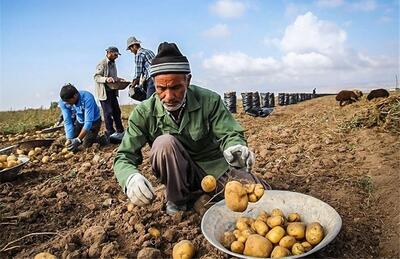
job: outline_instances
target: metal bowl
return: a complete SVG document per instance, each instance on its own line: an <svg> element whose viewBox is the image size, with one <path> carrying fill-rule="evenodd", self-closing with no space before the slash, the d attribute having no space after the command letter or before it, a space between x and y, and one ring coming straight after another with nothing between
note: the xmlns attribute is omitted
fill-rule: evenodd
<svg viewBox="0 0 400 259"><path fill-rule="evenodd" d="M110 89L119 90L124 90L127 86L131 84L131 82L127 81L121 81L119 82L111 83L107 83L107 85Z"/></svg>
<svg viewBox="0 0 400 259"><path fill-rule="evenodd" d="M303 222L307 224L316 221L320 223L324 228L325 236L323 240L311 250L306 253L299 255L287 257L288 258L300 258L312 254L326 246L336 237L340 230L342 225L342 220L339 214L328 204L318 199L308 195L294 192L273 190L265 191L262 198L257 203L249 203L247 210L241 213L233 212L225 206L225 199L213 205L203 216L201 224L202 233L212 245L224 253L240 258L257 258L232 252L224 247L220 242L225 231L230 231L234 230L237 218L243 216L249 216L255 218L262 209L268 212L275 208L281 209L285 215L295 211L300 214Z"/></svg>
<svg viewBox="0 0 400 259"><path fill-rule="evenodd" d="M16 144L19 148L26 149L32 149L36 147L50 147L51 145L55 140L56 139L38 139L34 140L28 140L20 142Z"/></svg>
<svg viewBox="0 0 400 259"><path fill-rule="evenodd" d="M0 182L11 181L17 178L18 174L22 168L27 162L28 164L29 158L26 156L19 156L18 158L21 162L21 163L13 167L0 170ZM12 153L13 149L17 147L16 145L13 145L0 150L0 154L4 155L9 155Z"/></svg>

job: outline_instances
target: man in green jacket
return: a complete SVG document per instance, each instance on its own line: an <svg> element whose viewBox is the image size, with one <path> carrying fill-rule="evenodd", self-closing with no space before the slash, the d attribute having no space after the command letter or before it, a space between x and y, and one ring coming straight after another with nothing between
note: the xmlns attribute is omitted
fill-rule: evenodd
<svg viewBox="0 0 400 259"><path fill-rule="evenodd" d="M186 209L187 204L196 199L202 194L200 182L205 175L213 175L217 180L218 186L217 191L222 190L228 179L241 179L264 184L265 189L269 187L267 183L253 175L250 170L254 162L254 154L248 149L243 130L226 108L218 94L206 89L190 84L190 67L187 58L181 54L176 44L164 42L160 44L157 55L152 61L150 72L155 82L156 94L139 104L130 115L128 127L118 150L114 163L114 169L118 182L132 202L139 206L150 204L154 196L154 191L152 185L144 176L139 173L138 167L143 161L141 149L147 143L151 146L150 157L153 173L166 187L167 213L171 214Z"/></svg>

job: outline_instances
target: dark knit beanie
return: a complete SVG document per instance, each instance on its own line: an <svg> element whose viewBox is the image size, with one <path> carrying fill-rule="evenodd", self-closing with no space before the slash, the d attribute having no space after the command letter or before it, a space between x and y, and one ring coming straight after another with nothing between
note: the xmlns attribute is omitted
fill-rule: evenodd
<svg viewBox="0 0 400 259"><path fill-rule="evenodd" d="M160 74L173 73L180 73L187 74L191 73L188 59L184 56L182 54L175 43L164 42L159 45L157 55L153 58L150 69L150 75L154 77L155 76Z"/></svg>

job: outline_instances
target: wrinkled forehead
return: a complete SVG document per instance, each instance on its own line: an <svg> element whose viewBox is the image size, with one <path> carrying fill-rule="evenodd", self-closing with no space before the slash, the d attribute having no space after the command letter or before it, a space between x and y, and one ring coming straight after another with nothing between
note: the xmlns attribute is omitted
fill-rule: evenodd
<svg viewBox="0 0 400 259"><path fill-rule="evenodd" d="M154 77L156 85L161 86L175 85L184 84L186 83L187 74L181 74L183 73L178 74L176 73L173 73L169 74L161 74L157 75Z"/></svg>

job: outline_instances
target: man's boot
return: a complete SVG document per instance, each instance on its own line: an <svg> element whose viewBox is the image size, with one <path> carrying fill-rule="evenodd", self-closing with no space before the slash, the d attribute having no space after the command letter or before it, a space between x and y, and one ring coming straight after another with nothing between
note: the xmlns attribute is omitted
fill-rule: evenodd
<svg viewBox="0 0 400 259"><path fill-rule="evenodd" d="M245 113L251 116L257 117L258 115L258 111L254 109L253 110L252 104L253 106L253 96L252 92L244 92L246 93L241 93L243 106L243 109Z"/></svg>
<svg viewBox="0 0 400 259"><path fill-rule="evenodd" d="M236 107L236 92L226 92L228 93L224 93L224 103L227 108L231 113L235 113L237 112Z"/></svg>

